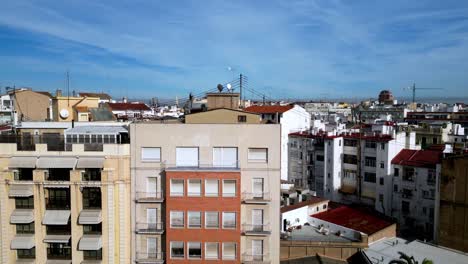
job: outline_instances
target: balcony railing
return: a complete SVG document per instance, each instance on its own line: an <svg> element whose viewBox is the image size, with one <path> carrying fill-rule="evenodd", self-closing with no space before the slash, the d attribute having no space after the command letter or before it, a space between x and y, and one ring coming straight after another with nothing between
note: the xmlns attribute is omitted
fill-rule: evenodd
<svg viewBox="0 0 468 264"><path fill-rule="evenodd" d="M164 231L164 223L162 222L155 223L137 222L136 225L136 231L137 233L152 234L162 234Z"/></svg>
<svg viewBox="0 0 468 264"><path fill-rule="evenodd" d="M270 263L269 256L268 254L254 254L246 253L242 255L242 262L245 263Z"/></svg>
<svg viewBox="0 0 468 264"><path fill-rule="evenodd" d="M243 224L242 226L242 230L244 234L249 235L267 235L271 234L271 229L269 224L265 224L261 223L263 224Z"/></svg>
<svg viewBox="0 0 468 264"><path fill-rule="evenodd" d="M246 203L267 203L271 201L271 197L269 192L258 192L254 193L244 192L242 194L242 200Z"/></svg>
<svg viewBox="0 0 468 264"><path fill-rule="evenodd" d="M139 262L144 261L145 263L148 262L159 262L164 260L164 256L163 252L150 252L144 251L138 252L137 250L136 255L136 261Z"/></svg>
<svg viewBox="0 0 468 264"><path fill-rule="evenodd" d="M146 202L161 202L164 200L163 193L164 192L136 192L136 200L143 203Z"/></svg>

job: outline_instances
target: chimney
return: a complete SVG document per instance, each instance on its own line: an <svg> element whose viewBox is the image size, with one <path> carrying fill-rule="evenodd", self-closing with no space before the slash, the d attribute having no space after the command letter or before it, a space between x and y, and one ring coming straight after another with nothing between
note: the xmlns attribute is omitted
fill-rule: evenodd
<svg viewBox="0 0 468 264"><path fill-rule="evenodd" d="M61 97L62 95L62 90L61 89L57 89L56 92L56 97Z"/></svg>

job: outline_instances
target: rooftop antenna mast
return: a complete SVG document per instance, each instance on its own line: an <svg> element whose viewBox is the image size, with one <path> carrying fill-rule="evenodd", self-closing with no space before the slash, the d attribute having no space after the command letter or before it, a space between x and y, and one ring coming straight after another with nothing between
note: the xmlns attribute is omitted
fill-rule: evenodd
<svg viewBox="0 0 468 264"><path fill-rule="evenodd" d="M67 78L67 105L70 106L70 98L69 94L70 96L69 89L69 85L70 87L69 82L70 84L69 75L69 70L67 70L67 76L66 74Z"/></svg>
<svg viewBox="0 0 468 264"><path fill-rule="evenodd" d="M443 88L430 88L420 87L416 87L415 83L413 83L413 85L409 87L408 87L404 89L408 89L412 90L412 103L415 103L416 99L416 90L443 90Z"/></svg>

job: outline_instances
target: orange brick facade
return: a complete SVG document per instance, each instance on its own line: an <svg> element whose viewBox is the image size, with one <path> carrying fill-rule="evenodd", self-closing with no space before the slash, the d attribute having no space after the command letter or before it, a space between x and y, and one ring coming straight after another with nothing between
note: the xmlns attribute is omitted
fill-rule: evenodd
<svg viewBox="0 0 468 264"><path fill-rule="evenodd" d="M166 263L240 263L241 213L241 182L240 171L166 171L166 237ZM171 258L170 241L183 241L185 244L185 255L184 259L175 259ZM222 242L235 242L237 246L235 260L222 260ZM219 256L218 260L205 260L205 242L219 242ZM187 242L202 242L202 256L201 260L188 259L188 251ZM209 229L205 228L205 211L215 211L219 212L219 228L215 229ZM205 179L219 179L218 191L219 195L216 197L205 197ZM187 196L188 192L187 179L200 179L202 183L201 186L201 196L197 197ZM236 212L236 229L223 229L222 224L222 212ZM172 228L170 222L170 211L184 211L184 228ZM202 212L201 217L202 228L188 228L188 211L198 211ZM184 196L180 197L171 196L171 179L184 179ZM236 193L235 197L223 197L223 187L222 180L236 180Z"/></svg>

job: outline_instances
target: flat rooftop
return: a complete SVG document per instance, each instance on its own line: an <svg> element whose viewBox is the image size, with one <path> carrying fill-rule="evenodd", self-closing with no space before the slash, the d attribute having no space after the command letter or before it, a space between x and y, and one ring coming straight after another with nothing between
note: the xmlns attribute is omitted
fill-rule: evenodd
<svg viewBox="0 0 468 264"><path fill-rule="evenodd" d="M399 259L400 255L397 252L402 252L410 256L413 256L420 264L426 258L433 261L433 263L437 263L464 264L468 263L468 254L458 251L434 245L417 240L412 241L410 242L401 238L386 238L370 244L368 249L364 251L371 261L377 263L377 259L382 264L387 264L394 259Z"/></svg>
<svg viewBox="0 0 468 264"><path fill-rule="evenodd" d="M316 227L310 226L302 226L301 229L295 229L291 232L289 237L285 240L294 241L298 241L321 242L339 242L344 243L357 242L359 241L349 239L342 236L338 236L332 233L326 234L321 233Z"/></svg>

